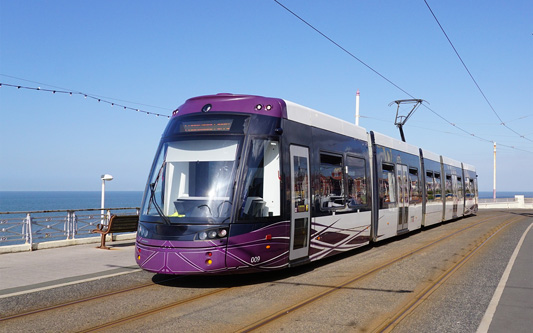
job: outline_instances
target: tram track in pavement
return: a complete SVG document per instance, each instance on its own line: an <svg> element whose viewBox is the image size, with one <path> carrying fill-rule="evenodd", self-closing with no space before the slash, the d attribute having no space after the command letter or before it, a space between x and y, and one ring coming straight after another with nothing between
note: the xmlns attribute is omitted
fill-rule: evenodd
<svg viewBox="0 0 533 333"><path fill-rule="evenodd" d="M188 280L188 282L183 282L183 284L194 290L193 295L188 297L184 297L170 303L153 307L150 307L146 310L114 320L106 321L97 325L92 325L88 328L75 329L76 332L89 332L103 330L117 325L121 323L139 319L151 314L167 310L218 294L228 291L232 289L242 287L238 282L236 284L227 281L228 275L226 277L226 282L222 282L223 287L213 288L206 292L201 283L196 287L191 288L191 280L196 280L204 278L217 278L214 276L201 276L196 279L192 276L188 276L154 275L152 282L140 284L131 287L95 295L36 309L15 314L4 316L0 313L0 333L5 331L1 328L15 321L21 321L30 320L35 317L48 315L55 316L54 311L62 311L69 312L74 308L82 306L92 306L88 304L96 303L109 302L114 298L138 292L145 292L150 293L149 288L153 288L166 289L180 284L179 281ZM69 329L63 329L65 332ZM222 275L219 280L223 279Z"/></svg>
<svg viewBox="0 0 533 333"><path fill-rule="evenodd" d="M164 276L154 281L122 289L82 298L36 309L15 314L4 316L0 313L0 332L4 332L1 327L13 321L20 320L26 320L36 316L45 315L50 312L57 311L70 311L70 308L82 306L95 302L108 302L110 298L117 297L127 294L142 291L149 292L148 288L160 288L166 285L171 285L176 282L187 278L186 276L177 276ZM207 292L202 292L196 293L192 296L184 298L166 305L160 306L116 320L108 322L102 324L88 329L76 330L78 332L89 332L114 326L121 322L141 318L150 314L161 311L192 302L196 300L208 297L228 290L234 288L232 285L224 287L213 289Z"/></svg>
<svg viewBox="0 0 533 333"><path fill-rule="evenodd" d="M334 286L331 286L326 290L291 306L278 311L262 319L242 328L237 332L252 332L264 328L268 331L269 325L306 307L320 301L336 292L352 286L375 275L390 266L415 255L443 241L450 239L463 232L484 223L488 220L500 218L502 216L496 216L481 221L451 233L432 242L424 245L406 254L403 254L391 260L339 284ZM372 327L366 327L364 331L379 332L389 332L413 311L463 265L481 248L495 235L508 226L522 219L520 216L515 218L501 222L498 226L491 228L490 232L484 234L481 240L477 241L475 247L464 254L462 259L443 271L441 275L432 282L392 314L386 314L387 320L380 320L379 324Z"/></svg>
<svg viewBox="0 0 533 333"><path fill-rule="evenodd" d="M434 245L451 238L469 229L473 228L490 220L501 218L501 216L494 216L455 231L405 254L399 256L390 261L365 272L349 280L337 285L328 287L327 290L314 296L275 313L251 324L237 331L242 332L250 332L258 329L280 318L306 306L322 299L327 296L352 284L370 277L389 266L402 260L410 257ZM171 309L197 301L226 290L219 290L209 294L203 295L189 299L181 300L145 311L121 318L81 331L82 332L88 332L99 331L119 326L127 323L136 321L153 314L171 310Z"/></svg>
<svg viewBox="0 0 533 333"><path fill-rule="evenodd" d="M406 304L403 306L394 314L375 329L372 331L375 332L384 333L393 331L396 326L426 300L440 287L454 274L464 265L497 234L512 224L521 220L521 217L517 217L509 221L501 224L494 230L490 233L484 235L483 239L477 242L476 246L463 255L463 258L446 270L436 279L422 290Z"/></svg>
<svg viewBox="0 0 533 333"><path fill-rule="evenodd" d="M150 283L146 283L139 285L97 295L78 299L71 301L61 303L24 312L0 317L0 323L18 318L24 317L36 314L44 313L50 311L74 305L77 305L92 301L105 299L105 298L129 292L155 286L158 284ZM172 281L177 279L181 277L175 276L177 277L171 277L167 279L162 280L161 282Z"/></svg>
<svg viewBox="0 0 533 333"><path fill-rule="evenodd" d="M500 218L503 216L493 216L451 232L446 235L421 246L416 249L400 255L393 259L385 263L381 264L343 282L332 286L327 286L327 290L299 302L291 306L275 312L240 329L241 332L247 332L256 330L283 317L318 301L323 299L337 291L343 289L373 276L382 270L400 261L410 257L447 239L450 239L463 232L491 220ZM206 293L201 293L175 301L170 302L125 316L121 316L117 319L109 320L77 330L83 332L100 331L106 329L115 327L134 322L153 314L172 310L197 301L204 300L225 291L232 291L240 285L238 283L233 285L212 290ZM74 301L3 318L0 319L0 323L12 319L21 318L44 313L48 311L82 305L91 301L101 300L122 294L134 293L137 290L141 290L151 286L158 286L159 284L150 283L138 286ZM169 282L178 280L184 277L176 276L160 282L168 281ZM247 285L242 286L245 290Z"/></svg>

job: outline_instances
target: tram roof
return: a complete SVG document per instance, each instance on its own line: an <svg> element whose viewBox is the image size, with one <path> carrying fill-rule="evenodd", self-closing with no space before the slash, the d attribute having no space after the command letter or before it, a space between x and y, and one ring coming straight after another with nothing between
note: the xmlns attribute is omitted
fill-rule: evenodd
<svg viewBox="0 0 533 333"><path fill-rule="evenodd" d="M201 96L190 98L186 102L173 112L173 117L197 113L205 113L229 111L242 113L263 115L282 118L345 135L366 140L367 133L364 128L318 111L298 104L293 102L277 98L249 95L240 95L223 93L221 94Z"/></svg>
<svg viewBox="0 0 533 333"><path fill-rule="evenodd" d="M213 95L207 95L190 98L186 102L173 112L173 117L189 114L200 113L225 112L223 111L240 112L250 114L256 114L284 118L286 117L285 110L285 104L282 99L248 95L240 95L224 93Z"/></svg>
<svg viewBox="0 0 533 333"><path fill-rule="evenodd" d="M458 161L444 156L442 156L442 162L445 164L456 167L461 168L461 162Z"/></svg>
<svg viewBox="0 0 533 333"><path fill-rule="evenodd" d="M413 155L419 155L419 149L418 147L402 141L398 140L377 132L374 132L375 144L395 149L401 151L406 152Z"/></svg>
<svg viewBox="0 0 533 333"><path fill-rule="evenodd" d="M422 153L424 158L427 159L435 161L439 163L440 163L440 155L424 149L422 147Z"/></svg>
<svg viewBox="0 0 533 333"><path fill-rule="evenodd" d="M473 171L475 172L476 170L474 166L469 164L463 163L463 168L464 170Z"/></svg>

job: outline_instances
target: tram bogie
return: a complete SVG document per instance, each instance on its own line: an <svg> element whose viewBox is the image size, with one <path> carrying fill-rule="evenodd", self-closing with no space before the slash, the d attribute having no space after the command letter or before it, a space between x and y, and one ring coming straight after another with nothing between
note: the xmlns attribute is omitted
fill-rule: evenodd
<svg viewBox="0 0 533 333"><path fill-rule="evenodd" d="M136 260L143 269L161 274L196 274L278 269L316 260L453 218L475 213L477 209L477 181L474 167L420 149L414 146L362 128L319 112L282 99L243 95L220 94L189 99L175 112L163 134L146 187L136 243Z"/></svg>

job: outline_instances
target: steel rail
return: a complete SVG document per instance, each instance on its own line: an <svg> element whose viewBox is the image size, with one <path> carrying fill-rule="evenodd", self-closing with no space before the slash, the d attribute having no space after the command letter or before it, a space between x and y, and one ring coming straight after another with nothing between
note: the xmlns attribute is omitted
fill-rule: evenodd
<svg viewBox="0 0 533 333"><path fill-rule="evenodd" d="M83 303L108 297L132 291L142 289L147 287L158 286L152 282L123 289L102 294L94 296L83 298L76 300L58 304L21 313L3 317L0 317L0 322L6 321L27 316L35 314L40 314L49 311L75 305L83 304ZM161 282L166 282L174 280L182 277L180 276L176 276L160 281Z"/></svg>
<svg viewBox="0 0 533 333"><path fill-rule="evenodd" d="M153 314L166 310L204 298L216 294L226 291L235 287L228 287L224 288L218 289L217 290L203 294L194 296L183 300L178 301L162 306L158 307L138 313L128 316L112 321L87 329L79 331L78 333L82 333L98 331L104 329L116 326L123 323L139 319L147 316Z"/></svg>
<svg viewBox="0 0 533 333"><path fill-rule="evenodd" d="M495 231L491 232L488 236L486 234L482 242L466 253L463 258L441 274L437 279L416 295L394 315L389 319L378 326L379 327L372 332L380 332L378 333L390 332L404 319L411 313L442 285L467 262L498 233L512 224L516 222L524 219L524 217L517 217L504 224L500 224Z"/></svg>
<svg viewBox="0 0 533 333"><path fill-rule="evenodd" d="M493 216L458 230L407 253L399 256L378 266L345 281L322 292L293 305L276 312L237 331L241 333L247 332L251 332L260 328L298 310L319 300L354 283L359 282L373 275L394 264L410 257L422 251L438 244L443 241L456 236L469 229L494 219L500 218L503 216ZM499 225L505 224L504 222Z"/></svg>
<svg viewBox="0 0 533 333"><path fill-rule="evenodd" d="M409 257L446 239L450 238L476 226L501 217L502 216L493 216L468 226L455 231L449 234L406 254L400 256L395 259L361 274L356 277L329 289L317 295L278 312L258 322L256 322L237 332L249 332L261 327L311 303L347 286L352 283L357 282L374 274L395 263ZM202 299L224 291L236 288L234 287L229 287L216 290L212 292L195 296L151 309L135 314L128 316L80 331L81 332L91 332L98 331L121 325L156 313L174 308L178 306Z"/></svg>

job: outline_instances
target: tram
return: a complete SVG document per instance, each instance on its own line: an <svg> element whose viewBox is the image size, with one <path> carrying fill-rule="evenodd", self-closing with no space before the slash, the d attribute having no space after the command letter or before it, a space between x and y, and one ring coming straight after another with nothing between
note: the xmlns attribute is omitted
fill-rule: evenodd
<svg viewBox="0 0 533 333"><path fill-rule="evenodd" d="M161 138L145 190L136 241L136 262L144 270L164 274L219 274L280 269L303 264L438 223L477 213L478 196L477 177L474 167L391 138L283 99L246 95L218 94L190 98L174 112Z"/></svg>

